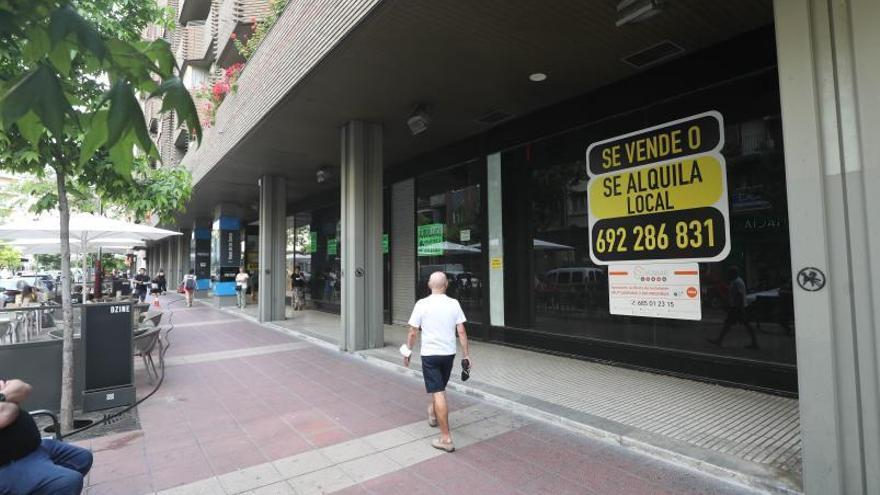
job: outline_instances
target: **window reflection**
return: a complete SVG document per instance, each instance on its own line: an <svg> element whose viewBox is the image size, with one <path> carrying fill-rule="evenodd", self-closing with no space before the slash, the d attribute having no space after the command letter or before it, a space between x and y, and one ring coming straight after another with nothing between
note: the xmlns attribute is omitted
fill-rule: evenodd
<svg viewBox="0 0 880 495"><path fill-rule="evenodd" d="M505 257L513 259L523 252L519 273L505 273L506 285L531 289L531 294L521 293L506 299L506 324L539 331L782 363L795 363L794 329L785 176L777 93L774 85L754 93L755 82L739 81L611 119L503 153L501 166L515 168L505 176L504 195L513 194L517 201L526 201L527 225L505 223ZM725 146L722 151L727 163L731 229L731 253L724 262L700 264L702 318L699 322L609 315L607 269L593 264L588 254L586 148L592 142L711 109L718 109L725 117ZM749 326L735 320L719 342L738 284L729 274L735 266L745 288L744 318ZM749 328L754 329L759 348L746 348L752 343ZM515 282L516 277L530 276L529 285ZM528 312L516 307L530 301ZM525 229L520 236L515 229Z"/></svg>
<svg viewBox="0 0 880 495"><path fill-rule="evenodd" d="M454 168L421 176L416 180L417 236L417 297L424 297L430 293L427 287L427 281L431 273L438 271L445 272L449 281L448 296L458 299L469 320L473 322L482 321L482 289L485 278L483 274L482 237L481 178L480 161L475 161Z"/></svg>

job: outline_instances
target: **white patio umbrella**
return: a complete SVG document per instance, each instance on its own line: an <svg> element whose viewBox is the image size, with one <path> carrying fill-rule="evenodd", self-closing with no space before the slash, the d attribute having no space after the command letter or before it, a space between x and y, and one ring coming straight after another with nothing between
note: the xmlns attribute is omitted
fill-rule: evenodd
<svg viewBox="0 0 880 495"><path fill-rule="evenodd" d="M89 243L102 239L122 238L140 240L157 240L174 235L182 235L178 232L162 229L147 225L123 221L92 214L74 213L70 217L69 227L71 243ZM56 215L45 215L31 220L20 220L0 225L0 240L12 241L28 239L43 239L59 235L60 229L60 218Z"/></svg>
<svg viewBox="0 0 880 495"><path fill-rule="evenodd" d="M69 236L72 253L74 244L79 244L78 252L83 253L89 252L90 245L94 246L93 250L97 250L101 242L117 239L124 239L135 240L137 244L141 244L145 240L156 240L175 235L181 235L181 233L140 224L113 219L98 215L81 213L71 213L69 227ZM20 220L0 225L0 240L15 242L31 239L38 240L44 240L49 237L54 237L57 242L60 232L60 219L58 215L44 215L34 219ZM83 256L83 272L86 273L85 258ZM105 242L106 245L115 245L111 242ZM60 252L60 241L58 249Z"/></svg>
<svg viewBox="0 0 880 495"><path fill-rule="evenodd" d="M84 252L81 243L72 243L70 246L71 254L86 254L100 250L105 253L124 254L133 248L133 246L141 245L143 241L118 239L119 243L115 238L112 243L110 238L107 242L95 243L89 243ZM14 241L8 244L25 254L60 254L61 248L59 239L30 239Z"/></svg>

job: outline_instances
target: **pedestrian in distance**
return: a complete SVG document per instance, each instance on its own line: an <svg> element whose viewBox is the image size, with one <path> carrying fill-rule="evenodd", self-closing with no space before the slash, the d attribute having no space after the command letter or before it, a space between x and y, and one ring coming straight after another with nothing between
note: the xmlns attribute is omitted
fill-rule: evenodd
<svg viewBox="0 0 880 495"><path fill-rule="evenodd" d="M146 298L148 289L151 283L151 278L146 274L146 269L142 267L138 269L138 274L134 276L133 283L134 285L133 290L135 297L139 302L143 303Z"/></svg>
<svg viewBox="0 0 880 495"><path fill-rule="evenodd" d="M240 267L240 271L235 278L235 287L237 298L238 307L241 309L245 309L247 302L247 293L249 281L249 276L244 267Z"/></svg>
<svg viewBox="0 0 880 495"><path fill-rule="evenodd" d="M291 278L291 282L293 294L293 310L298 311L304 309L304 293L306 282L301 266L297 265Z"/></svg>
<svg viewBox="0 0 880 495"><path fill-rule="evenodd" d="M192 307L193 301L194 292L197 286L196 277L194 273L194 269L190 269L186 275L185 275L182 283L187 307Z"/></svg>
<svg viewBox="0 0 880 495"><path fill-rule="evenodd" d="M413 347L421 330L421 345L420 350L423 376L427 393L431 395L428 409L428 421L430 426L440 428L440 437L432 440L432 447L452 453L455 449L451 436L448 418L448 407L445 390L451 374L456 354L456 334L460 340L463 356L463 368L469 372L471 365L467 335L465 327L466 318L458 301L445 295L449 282L444 272L433 272L429 278L428 283L431 294L417 302L408 323L410 328L405 346L401 347L401 352L404 356L404 366L409 366Z"/></svg>
<svg viewBox="0 0 880 495"><path fill-rule="evenodd" d="M738 323L742 323L746 329L751 339L751 343L745 346L748 349L759 349L755 330L748 321L745 308L747 304L746 297L746 287L737 267L731 266L728 271L729 286L728 291L728 313L725 320L720 335L715 339L709 339L710 343L721 346L724 339L730 330L732 325Z"/></svg>
<svg viewBox="0 0 880 495"><path fill-rule="evenodd" d="M43 439L31 415L19 405L29 397L32 387L21 380L13 379L6 381L0 379L0 494L47 494L70 495L80 494L83 487L84 477L91 469L93 458L89 450L52 439Z"/></svg>
<svg viewBox="0 0 880 495"><path fill-rule="evenodd" d="M166 277L162 268L160 268L157 274L154 278L153 282L154 282L158 285L158 289L160 294L165 294L167 291L167 281Z"/></svg>

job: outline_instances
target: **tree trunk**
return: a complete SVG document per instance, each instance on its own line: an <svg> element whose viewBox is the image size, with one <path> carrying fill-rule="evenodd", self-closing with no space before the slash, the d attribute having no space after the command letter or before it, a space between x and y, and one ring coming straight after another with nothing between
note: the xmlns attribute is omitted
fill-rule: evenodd
<svg viewBox="0 0 880 495"><path fill-rule="evenodd" d="M71 274L70 251L69 228L70 214L66 190L65 176L60 170L56 169L56 174L60 223L61 263L61 287L63 323L62 372L60 416L60 427L62 432L67 432L73 430L74 397L73 399L74 371L73 338L74 331L71 295Z"/></svg>

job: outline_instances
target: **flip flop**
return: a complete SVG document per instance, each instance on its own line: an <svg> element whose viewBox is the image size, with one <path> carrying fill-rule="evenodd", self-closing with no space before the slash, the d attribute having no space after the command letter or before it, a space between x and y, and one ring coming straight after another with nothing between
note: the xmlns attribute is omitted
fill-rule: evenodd
<svg viewBox="0 0 880 495"><path fill-rule="evenodd" d="M455 451L455 447L453 442L444 443L438 438L432 439L432 447L450 453Z"/></svg>

